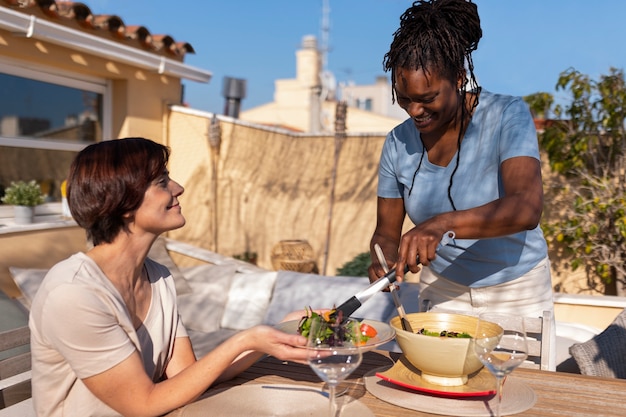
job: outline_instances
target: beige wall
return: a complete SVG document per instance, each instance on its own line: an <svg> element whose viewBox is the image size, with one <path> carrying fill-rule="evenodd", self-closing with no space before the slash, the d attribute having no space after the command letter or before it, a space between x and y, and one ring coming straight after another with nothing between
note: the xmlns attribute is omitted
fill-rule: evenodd
<svg viewBox="0 0 626 417"><path fill-rule="evenodd" d="M323 268L331 190L331 175L334 158L334 137L297 136L222 121L222 142L215 175L207 135L209 118L172 111L169 121L169 143L173 150L170 167L172 177L187 187L181 201L188 225L170 235L229 256L251 250L258 253L260 266L271 269L270 251L281 239L307 239L313 248L319 269ZM350 136L345 140L340 156L332 223L330 247L327 274L334 276L336 269L359 253L367 251L375 223L377 168L383 136Z"/></svg>

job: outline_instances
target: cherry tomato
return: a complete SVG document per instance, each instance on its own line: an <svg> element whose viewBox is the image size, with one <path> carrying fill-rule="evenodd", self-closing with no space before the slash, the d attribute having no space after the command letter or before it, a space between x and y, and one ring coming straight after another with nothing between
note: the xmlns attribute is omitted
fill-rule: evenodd
<svg viewBox="0 0 626 417"><path fill-rule="evenodd" d="M378 334L375 328L365 323L362 323L360 327L361 334L364 336L370 337L374 337Z"/></svg>
<svg viewBox="0 0 626 417"><path fill-rule="evenodd" d="M325 321L330 321L330 317L331 315L334 311L334 308L333 310L329 310L323 313L322 315Z"/></svg>

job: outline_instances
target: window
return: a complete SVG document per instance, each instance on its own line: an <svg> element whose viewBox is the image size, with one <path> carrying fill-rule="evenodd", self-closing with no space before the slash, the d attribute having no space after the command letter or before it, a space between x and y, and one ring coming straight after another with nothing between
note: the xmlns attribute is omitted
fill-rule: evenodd
<svg viewBox="0 0 626 417"><path fill-rule="evenodd" d="M367 98L363 99L359 97L356 101L356 107L360 109L368 111L372 111L372 100L371 98Z"/></svg>
<svg viewBox="0 0 626 417"><path fill-rule="evenodd" d="M111 100L110 85L107 80L40 67L36 69L21 62L2 59L0 63L0 196L11 181L35 179L40 182L48 197L48 201L61 201L60 186L66 175L74 155L87 145L110 135Z"/></svg>
<svg viewBox="0 0 626 417"><path fill-rule="evenodd" d="M94 92L21 77L7 74L0 74L0 89L3 97L8 97L12 99L0 101L0 135L7 137L29 137L41 140L50 139L60 139L74 141L94 142L101 134L100 120L102 119L102 94Z"/></svg>

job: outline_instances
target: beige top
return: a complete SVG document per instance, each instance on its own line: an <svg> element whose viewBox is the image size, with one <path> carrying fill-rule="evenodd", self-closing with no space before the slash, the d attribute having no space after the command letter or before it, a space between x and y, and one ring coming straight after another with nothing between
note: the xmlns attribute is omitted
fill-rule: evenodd
<svg viewBox="0 0 626 417"><path fill-rule="evenodd" d="M83 253L78 253L56 265L49 271L32 303L30 319L32 362L32 391L36 412L39 417L76 416L120 416L116 412L99 400L86 388L81 379L101 373L120 363L137 349L141 354L147 374L156 382L160 380L171 356L175 338L188 336L176 308L176 294L174 281L167 268L149 259L145 263L152 290L151 304L143 325L136 332L121 295L92 259Z"/></svg>

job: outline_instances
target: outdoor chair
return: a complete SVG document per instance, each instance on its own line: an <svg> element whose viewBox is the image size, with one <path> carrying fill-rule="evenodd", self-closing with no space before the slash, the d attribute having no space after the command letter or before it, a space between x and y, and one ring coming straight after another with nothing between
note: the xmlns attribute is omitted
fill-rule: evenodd
<svg viewBox="0 0 626 417"><path fill-rule="evenodd" d="M569 349L570 354L575 360L582 374L602 377L626 379L626 310L625 308L606 329L586 342L573 344Z"/></svg>
<svg viewBox="0 0 626 417"><path fill-rule="evenodd" d="M550 348L551 348L550 337L552 329L552 311L544 311L541 317L524 317L524 323L528 339L528 358L525 363L520 367L545 370L549 370Z"/></svg>
<svg viewBox="0 0 626 417"><path fill-rule="evenodd" d="M31 360L29 347L30 341L30 332L27 326L17 328L0 333L0 417L16 416L27 417L35 415L32 403L30 379L31 379Z"/></svg>

